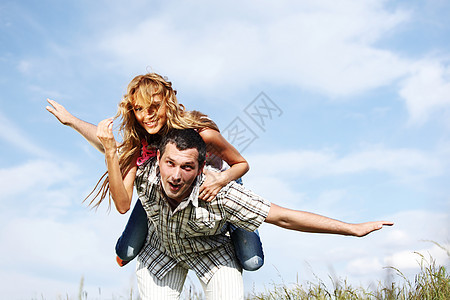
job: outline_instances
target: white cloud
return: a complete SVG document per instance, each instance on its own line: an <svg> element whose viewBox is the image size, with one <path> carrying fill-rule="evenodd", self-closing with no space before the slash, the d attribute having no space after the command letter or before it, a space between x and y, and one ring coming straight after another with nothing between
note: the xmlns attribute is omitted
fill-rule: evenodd
<svg viewBox="0 0 450 300"><path fill-rule="evenodd" d="M403 250L387 255L378 255L372 251L366 253L367 255L361 257L361 255L357 256L349 261L346 267L348 273L354 275L363 275L367 276L378 273L384 269L389 268L394 268L401 272L409 279L414 275L420 273L421 266L426 267L433 263L437 266L448 266L450 262L450 258L446 252L446 251L436 245L432 244L427 248L415 248L420 247L416 241L408 245L411 249L407 250ZM448 252L450 248L450 244L444 244L441 246L446 248ZM385 234L389 234L389 229L384 233Z"/></svg>
<svg viewBox="0 0 450 300"><path fill-rule="evenodd" d="M411 251L406 250L395 253L390 256L385 258L385 263L396 268L400 270L413 269L418 269L422 265L426 266L431 263L435 262L435 264L439 266L441 265L445 266L449 264L450 258L446 251L449 251L450 251L450 244L443 244L441 245L443 248L433 244L432 246L424 249L410 250Z"/></svg>
<svg viewBox="0 0 450 300"><path fill-rule="evenodd" d="M135 74L151 70L167 75L173 80L177 89L199 91L206 98L220 94L222 98L236 95L249 87L265 83L281 86L293 86L325 94L331 98L343 99L350 95L381 87L394 85L400 80L399 94L405 101L412 124L422 124L435 112L450 105L449 95L448 68L440 59L413 59L386 47L380 47L384 39L400 34L405 25L417 23L416 12L403 8L387 8L387 1L340 1L338 5L335 1L295 2L289 1L269 2L259 2L257 7L252 1L243 1L237 14L235 4L203 1L197 1L197 5L169 1L162 7L155 8L153 4L134 2L126 12L113 5L101 12L95 11L95 19L105 21L112 18L105 15L114 15L114 21L76 43L77 50L50 42L48 46L53 56L57 56L62 64L69 65L68 57L75 61L77 53L96 61L100 59L107 68L118 72ZM29 59L18 62L20 71L27 72L34 63ZM149 15L146 11L158 11Z"/></svg>
<svg viewBox="0 0 450 300"><path fill-rule="evenodd" d="M10 299L17 299L19 295L23 295L22 299L43 295L50 298L68 294L71 298L77 296L80 279L84 276L85 282L85 288L91 296L100 294L116 297L129 294L129 290L134 284L134 264L121 268L116 265L114 247L128 217L115 213L108 215L102 212L95 213L86 211L82 214L77 214L77 218L67 219L63 218L57 219L42 210L40 216L32 217L22 217L16 215L8 220L2 219L0 233L1 244L0 255L7 259L0 272L0 277L7 288L2 295ZM33 282L23 291L14 291L17 287L17 279L23 280L19 282ZM65 210L72 210L72 217L74 208L69 206Z"/></svg>
<svg viewBox="0 0 450 300"><path fill-rule="evenodd" d="M426 60L415 63L412 69L411 75L405 79L399 92L405 101L410 115L410 124L422 124L428 120L434 114L443 110L449 110L450 106L450 68L442 62L437 60Z"/></svg>
<svg viewBox="0 0 450 300"><path fill-rule="evenodd" d="M440 211L436 212L430 211L412 210L406 210L396 213L392 218L396 224L393 228L394 230L389 232L385 237L386 239L386 243L390 244L392 249L404 249L413 246L411 252L423 248L423 246L417 246L427 241L431 241L444 244L450 235L450 215L445 211Z"/></svg>
<svg viewBox="0 0 450 300"><path fill-rule="evenodd" d="M23 161L22 164L7 168L0 169L0 189L2 192L0 196L0 219L4 222L13 219L18 216L26 217L41 216L46 216L51 219L77 215L75 211L80 209L82 200L87 194L86 187L83 183L83 179L79 179L80 169L72 163L65 162L38 160Z"/></svg>
<svg viewBox="0 0 450 300"><path fill-rule="evenodd" d="M185 88L201 90L203 95L219 93L225 95L239 91L259 82L266 82L279 85L293 85L340 98L379 87L391 85L403 78L398 94L405 100L412 124L421 124L428 120L431 114L450 106L450 95L449 69L443 61L426 59L413 60L391 50L378 48L375 44L384 38L395 34L397 28L414 20L413 12L402 9L386 10L384 1L344 2L323 1L294 3L285 1L278 3L260 3L258 9L248 3L241 5L241 14L236 15L234 5L204 3L204 9L193 11L191 6L180 5L170 6L155 17L143 20L133 29L115 29L99 42L101 52L107 51L116 57L121 69L143 70L145 66L153 67L156 72L162 71L171 78L180 78L176 84ZM178 22L188 11L192 17L182 25ZM209 26L198 26L199 18ZM223 18L223 14L234 17Z"/></svg>
<svg viewBox="0 0 450 300"><path fill-rule="evenodd" d="M258 173L252 171L252 175L244 178L244 185L255 192L259 195L266 198L275 203L282 206L292 205L292 199L296 199L296 201L301 202L305 199L305 195L302 192L293 190L290 188L288 183L281 178L274 177L270 176L253 176Z"/></svg>
<svg viewBox="0 0 450 300"><path fill-rule="evenodd" d="M88 189L84 181L87 175L82 175L80 166L64 161L59 160L53 155L53 160L37 159L28 159L10 167L0 168L0 188L2 192L0 198L0 239L1 243L0 256L7 259L0 272L0 280L9 287L3 291L3 295L9 299L15 299L21 295L23 299L34 297L56 297L60 295L76 295L78 291L78 284L82 276L86 278L85 289L92 295L102 290L104 295L112 293L117 297L122 290L124 295L130 294L125 291L131 287L129 278L134 272L132 265L126 270L119 268L115 262L114 245L123 229L129 214L125 216L120 215L114 211L110 214L104 214L105 205L97 212L89 211L81 202ZM22 282L33 282L23 291L17 291L16 279Z"/></svg>
<svg viewBox="0 0 450 300"><path fill-rule="evenodd" d="M348 271L357 274L363 274L370 275L370 271L366 269L365 265L370 266L374 269L378 266L381 268L392 267L396 268L409 277L412 276L420 271L421 262L427 264L434 260L437 265L449 266L450 260L449 254L450 248L450 244L448 243L450 215L445 212L425 211L427 210L408 211L406 210L389 217L395 223L393 227L383 229L378 236L374 249L366 249L360 253L360 256L350 261L347 267ZM378 249L383 252L377 253Z"/></svg>
<svg viewBox="0 0 450 300"><path fill-rule="evenodd" d="M88 194L93 187L96 178L85 174L81 166L75 164L69 161L61 161L54 156L53 160L37 159L28 158L13 166L0 168L0 190L2 191L0 195L0 222L10 220L18 216L25 217L45 216L51 219L63 218L76 216L78 211L84 207L82 201Z"/></svg>
<svg viewBox="0 0 450 300"><path fill-rule="evenodd" d="M102 245L107 244L100 237L94 228L87 228L88 220L85 216L83 224L80 219L73 223L66 223L40 218L16 218L4 226L2 230L2 244L10 246L2 250L2 256L22 256L19 265L21 266L28 265L32 268L48 265L48 268L63 265L68 272L77 272L81 274L86 271L89 272L93 271L86 268L91 264L77 260L93 256L98 256ZM34 250L29 252L30 246ZM11 254L13 248L15 253ZM79 245L84 245L84 247L79 247Z"/></svg>
<svg viewBox="0 0 450 300"><path fill-rule="evenodd" d="M349 174L357 174L374 171L379 172L386 173L403 180L408 180L412 178L421 178L423 179L439 175L444 171L443 163L445 164L447 160L415 149L390 149L376 145L366 146L361 151L350 153L341 157L336 153L327 150L315 151L294 151L278 153L249 155L248 159L251 163L253 174L266 174L270 169L270 174L297 174L301 176L317 177L342 175Z"/></svg>
<svg viewBox="0 0 450 300"><path fill-rule="evenodd" d="M67 295L71 295L70 299L74 299L78 292L75 285L71 283L56 279L46 279L28 275L21 272L17 272L10 270L4 272L3 268L0 272L0 279L3 284L2 287L2 295L3 299L64 299ZM25 285L27 288L23 288Z"/></svg>
<svg viewBox="0 0 450 300"><path fill-rule="evenodd" d="M293 86L325 94L331 98L343 99L350 95L381 87L394 85L402 78L398 93L404 99L413 124L422 124L435 112L450 107L448 69L443 59L412 59L387 47L383 48L379 46L385 39L402 33L404 26L417 22L416 12L403 8L394 8L385 1L340 1L338 5L333 1L298 2L282 1L275 3L269 1L259 2L256 7L253 1L243 1L237 14L235 4L199 1L195 5L168 1L164 6L155 8L153 3L133 2L128 10L124 10L116 3L90 17L96 20L115 20L99 30L92 29L91 34L69 45L59 45L49 39L42 25L30 21L37 32L46 38L48 50L51 54L44 64L56 61L70 70L71 61L77 61L81 52L83 57L101 63L108 69L123 74L134 74L152 70L168 75L178 89L200 91L205 98L220 94L222 99L238 94L249 87L265 83L281 86ZM17 68L26 74L46 69L42 65L43 57L38 59L26 58L18 61Z"/></svg>
<svg viewBox="0 0 450 300"><path fill-rule="evenodd" d="M117 58L122 69L142 69L146 66L155 67L155 71L161 69L172 77L183 78L184 85L207 92L226 92L231 85L235 91L257 82L267 82L307 87L333 96L346 95L387 84L405 73L409 64L390 52L376 48L373 44L386 34L409 19L409 13L401 10L389 12L383 8L383 4L375 1L335 3L331 1L293 3L287 1L278 3L259 3L257 8L250 2L240 4L240 13L236 15L235 6L231 4L213 4L205 1L201 10L194 8L189 4L169 5L155 17L145 19L137 24L133 30L129 26L112 28L99 43L101 52L109 52Z"/></svg>
<svg viewBox="0 0 450 300"><path fill-rule="evenodd" d="M450 246L446 241L449 235L448 228L449 216L447 212L425 211L404 211L385 217L395 222L394 227L386 227L363 238L301 233L286 230L267 224L262 225L260 232L266 257L266 262L263 268L255 274L251 274L252 279L259 288L263 283L270 285L273 281L285 283L310 280L314 282L319 278L326 281L331 274L341 279L347 279L348 283L354 285L373 283L384 280L386 276L393 273L389 267L398 268L409 279L414 279L414 275L420 271L420 264L421 258L416 252L423 254L426 261L430 262L430 256L435 260L437 265L448 266L450 262L447 252L428 240L433 240L449 250ZM394 276L396 281L402 279L398 276Z"/></svg>
<svg viewBox="0 0 450 300"><path fill-rule="evenodd" d="M366 275L376 273L378 273L384 266L377 257L366 257L364 258L359 258L352 261L347 265L347 271L355 275Z"/></svg>

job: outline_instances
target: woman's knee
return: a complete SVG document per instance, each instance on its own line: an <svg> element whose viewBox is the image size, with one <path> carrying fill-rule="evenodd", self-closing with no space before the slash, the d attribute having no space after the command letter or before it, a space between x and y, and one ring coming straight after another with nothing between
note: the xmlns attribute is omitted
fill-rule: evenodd
<svg viewBox="0 0 450 300"><path fill-rule="evenodd" d="M116 255L121 259L125 261L130 261L134 259L137 255L140 249L136 249L130 245L128 244L121 243L121 239L119 239L116 245L115 251L116 249Z"/></svg>
<svg viewBox="0 0 450 300"><path fill-rule="evenodd" d="M247 271L255 271L262 267L264 263L264 261L262 257L258 256L254 256L244 261L241 261L242 268Z"/></svg>

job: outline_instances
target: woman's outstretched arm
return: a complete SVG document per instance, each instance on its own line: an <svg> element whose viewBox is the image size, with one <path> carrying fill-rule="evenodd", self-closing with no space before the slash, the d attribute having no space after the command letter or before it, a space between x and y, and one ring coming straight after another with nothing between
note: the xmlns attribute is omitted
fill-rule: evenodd
<svg viewBox="0 0 450 300"><path fill-rule="evenodd" d="M45 107L51 113L64 125L68 126L72 128L82 135L92 146L102 153L104 153L104 149L96 134L97 130L97 126L93 124L84 121L74 116L65 109L64 106L53 100L47 99L47 100L50 105Z"/></svg>

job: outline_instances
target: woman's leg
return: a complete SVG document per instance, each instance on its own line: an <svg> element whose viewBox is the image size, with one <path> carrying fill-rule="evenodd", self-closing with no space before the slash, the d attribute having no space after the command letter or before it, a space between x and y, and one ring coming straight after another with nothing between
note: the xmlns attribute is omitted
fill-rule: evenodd
<svg viewBox="0 0 450 300"><path fill-rule="evenodd" d="M125 228L122 234L116 243L116 247L117 261L120 266L123 266L135 258L140 251L144 245L147 237L148 229L147 215L142 205L140 200L138 199L135 205Z"/></svg>
<svg viewBox="0 0 450 300"><path fill-rule="evenodd" d="M232 241L235 248L235 252L238 260L244 270L250 271L254 271L259 269L264 263L264 256L261 242L258 231L251 232L235 226L229 223L229 229Z"/></svg>
<svg viewBox="0 0 450 300"><path fill-rule="evenodd" d="M258 231L252 232L247 231L241 228L239 228L229 223L229 230L238 260L244 270L250 271L254 271L259 269L264 263L264 256L263 252L262 245ZM237 183L242 185L243 183L241 177L236 180Z"/></svg>

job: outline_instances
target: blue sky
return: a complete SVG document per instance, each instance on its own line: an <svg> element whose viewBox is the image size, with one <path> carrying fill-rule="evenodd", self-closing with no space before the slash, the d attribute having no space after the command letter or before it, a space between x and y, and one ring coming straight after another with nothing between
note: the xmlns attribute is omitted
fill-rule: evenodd
<svg viewBox="0 0 450 300"><path fill-rule="evenodd" d="M81 277L89 299L108 299L128 295L130 288L136 289L133 263L121 269L115 265L114 244L128 218L102 206L96 213L81 203L105 169L103 157L72 129L61 125L45 109L47 97L58 101L75 115L94 124L113 115L129 81L138 74L154 71L167 76L178 91L178 100L189 109L196 109L208 114L249 161L251 169L244 179L245 185L277 204L318 213L351 222L385 219L394 221L396 225L361 239L291 232L265 224L260 229L266 256L265 266L260 271L243 273L246 292L261 291L275 283L305 282L317 276L329 283L329 275L344 278L356 285L376 284L387 277L386 267L395 266L411 277L418 270L418 252L432 255L439 263L449 265L448 255L429 239L449 248L450 80L450 5L445 1L231 1L225 3L155 1L5 1L0 3L0 144L0 243L2 299L77 297ZM232 126L246 127L251 141L244 146L230 135ZM265 115L263 124L250 113L256 106ZM188 283L199 284L196 277L190 273ZM270 104L274 110L264 110L262 103Z"/></svg>

